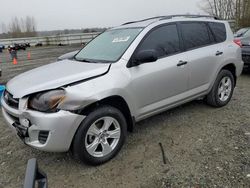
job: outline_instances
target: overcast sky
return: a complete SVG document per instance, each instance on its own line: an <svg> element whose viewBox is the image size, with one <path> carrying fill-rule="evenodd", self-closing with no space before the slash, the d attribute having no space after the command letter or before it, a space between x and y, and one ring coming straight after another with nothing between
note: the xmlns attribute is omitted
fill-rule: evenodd
<svg viewBox="0 0 250 188"><path fill-rule="evenodd" d="M37 23L37 29L40 30L73 29L92 27L106 27L119 25L124 22L150 17L162 15L190 13L194 14L202 13L197 4L202 0L0 0L0 25L3 21L7 26L11 19L16 16L19 17L34 16Z"/></svg>

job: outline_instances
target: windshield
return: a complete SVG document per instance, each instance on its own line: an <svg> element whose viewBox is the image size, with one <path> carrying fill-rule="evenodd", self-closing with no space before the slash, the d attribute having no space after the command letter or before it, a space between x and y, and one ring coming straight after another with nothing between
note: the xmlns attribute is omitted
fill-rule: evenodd
<svg viewBox="0 0 250 188"><path fill-rule="evenodd" d="M118 60L124 53L133 41L138 35L142 29L143 28L127 28L129 29L125 29L109 30L107 31L98 36L85 46L75 57L76 61L93 62L114 62Z"/></svg>

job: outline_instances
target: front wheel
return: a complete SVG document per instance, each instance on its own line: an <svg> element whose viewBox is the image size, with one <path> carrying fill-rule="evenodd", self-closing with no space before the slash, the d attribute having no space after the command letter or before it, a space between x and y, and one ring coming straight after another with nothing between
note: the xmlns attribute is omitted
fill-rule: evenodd
<svg viewBox="0 0 250 188"><path fill-rule="evenodd" d="M216 107L222 107L228 104L232 97L235 85L234 77L233 76L231 72L227 70L222 70L218 75L213 87L209 94L208 94L206 98L206 102L210 105Z"/></svg>
<svg viewBox="0 0 250 188"><path fill-rule="evenodd" d="M113 107L109 106L103 106L105 107L100 107L95 110L88 115L83 121L80 126L75 136L72 147L73 153L74 156L81 161L91 165L99 165L108 161L114 157L120 150L125 142L127 130L127 126L126 121L122 113L117 109Z"/></svg>

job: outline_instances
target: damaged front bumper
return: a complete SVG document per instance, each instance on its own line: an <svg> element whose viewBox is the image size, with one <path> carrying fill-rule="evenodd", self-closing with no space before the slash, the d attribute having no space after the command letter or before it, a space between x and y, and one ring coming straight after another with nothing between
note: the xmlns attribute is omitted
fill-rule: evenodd
<svg viewBox="0 0 250 188"><path fill-rule="evenodd" d="M22 99L20 101L19 108L17 109L9 106L2 97L1 101L2 105L2 112L5 119L7 123L18 136L26 144L34 148L45 151L54 152L65 152L69 150L71 143L76 132L80 124L84 120L85 116L80 115L69 112L70 111L61 110L55 113L44 113L26 109L22 104L26 104L28 100Z"/></svg>

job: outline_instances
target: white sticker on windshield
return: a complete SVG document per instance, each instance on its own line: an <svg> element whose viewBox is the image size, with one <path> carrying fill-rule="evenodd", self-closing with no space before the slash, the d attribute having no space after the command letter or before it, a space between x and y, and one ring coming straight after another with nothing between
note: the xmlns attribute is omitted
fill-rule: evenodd
<svg viewBox="0 0 250 188"><path fill-rule="evenodd" d="M112 42L115 43L123 42L127 42L130 38L130 36L126 36L128 37L124 37L114 38Z"/></svg>

